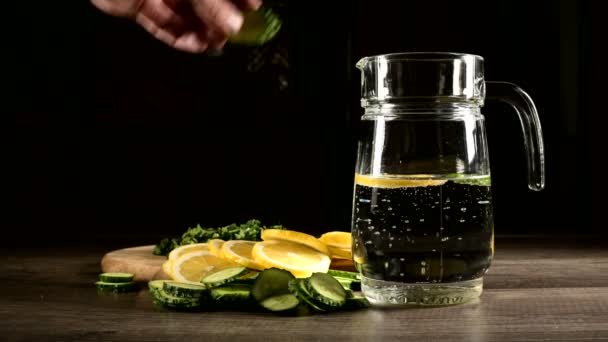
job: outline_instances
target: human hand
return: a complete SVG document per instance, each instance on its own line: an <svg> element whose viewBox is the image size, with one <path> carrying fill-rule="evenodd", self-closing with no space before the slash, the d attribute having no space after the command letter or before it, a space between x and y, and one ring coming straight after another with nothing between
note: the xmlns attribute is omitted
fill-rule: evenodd
<svg viewBox="0 0 608 342"><path fill-rule="evenodd" d="M179 50L194 53L204 52L208 49L219 49L226 43L228 36L237 33L243 24L243 11L258 9L261 5L263 0L124 0L90 0L93 5L105 13L115 16L131 18L159 40Z"/></svg>

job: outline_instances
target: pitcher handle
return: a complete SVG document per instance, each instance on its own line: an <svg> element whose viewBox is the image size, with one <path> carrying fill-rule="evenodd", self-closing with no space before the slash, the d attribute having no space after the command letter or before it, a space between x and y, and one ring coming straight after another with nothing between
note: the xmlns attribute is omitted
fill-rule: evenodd
<svg viewBox="0 0 608 342"><path fill-rule="evenodd" d="M538 191L543 190L545 183L544 146L541 125L536 108L530 96L522 89L513 83L493 81L485 81L486 87L487 99L501 101L506 103L512 106L518 114L523 132L524 144L527 158L528 186L531 190Z"/></svg>

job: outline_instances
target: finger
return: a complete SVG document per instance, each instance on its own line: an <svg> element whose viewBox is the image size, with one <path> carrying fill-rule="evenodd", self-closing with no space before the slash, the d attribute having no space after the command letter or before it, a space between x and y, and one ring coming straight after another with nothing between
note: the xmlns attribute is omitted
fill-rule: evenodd
<svg viewBox="0 0 608 342"><path fill-rule="evenodd" d="M159 27L172 32L177 36L181 35L186 29L188 25L185 19L172 8L168 6L166 1L160 0L147 0L142 6L138 15L143 15L153 22Z"/></svg>
<svg viewBox="0 0 608 342"><path fill-rule="evenodd" d="M223 33L211 30L209 30L207 34L207 40L209 44L209 48L216 49L220 49L226 44L227 40L227 36Z"/></svg>
<svg viewBox="0 0 608 342"><path fill-rule="evenodd" d="M113 16L128 17L134 16L142 5L145 0L132 0L128 1L120 0L89 0L93 5L103 12Z"/></svg>
<svg viewBox="0 0 608 342"><path fill-rule="evenodd" d="M256 10L262 6L262 0L239 0L234 2L239 6L239 7L246 11L249 10Z"/></svg>
<svg viewBox="0 0 608 342"><path fill-rule="evenodd" d="M147 31L156 38L168 45L185 52L198 53L205 51L209 44L203 39L201 39L200 35L192 31L184 33L179 36L170 31L160 27L153 21L143 14L138 14L135 20Z"/></svg>
<svg viewBox="0 0 608 342"><path fill-rule="evenodd" d="M190 31L177 38L173 44L174 48L187 52L194 53L201 53L207 50L209 46L208 42L203 38L202 38L198 32Z"/></svg>
<svg viewBox="0 0 608 342"><path fill-rule="evenodd" d="M191 0L193 10L199 19L208 27L213 30L221 32L226 35L237 33L241 28L244 19L242 14L235 4L228 0Z"/></svg>

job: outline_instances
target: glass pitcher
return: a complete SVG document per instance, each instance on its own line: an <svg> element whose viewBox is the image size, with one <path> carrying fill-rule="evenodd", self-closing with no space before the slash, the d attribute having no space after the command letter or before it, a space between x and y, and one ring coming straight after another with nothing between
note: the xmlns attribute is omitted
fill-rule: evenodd
<svg viewBox="0 0 608 342"><path fill-rule="evenodd" d="M373 305L446 305L463 303L481 296L484 275L490 266L494 252L493 210L489 159L484 118L480 110L484 103L486 88L491 98L510 103L520 117L527 157L529 189L540 190L544 188L544 161L542 132L536 109L530 97L520 88L510 83L484 81L483 58L475 55L454 53L395 53L362 58L356 65L361 71L361 104L364 109L359 138L355 174L352 213L353 260L362 277L362 292Z"/></svg>

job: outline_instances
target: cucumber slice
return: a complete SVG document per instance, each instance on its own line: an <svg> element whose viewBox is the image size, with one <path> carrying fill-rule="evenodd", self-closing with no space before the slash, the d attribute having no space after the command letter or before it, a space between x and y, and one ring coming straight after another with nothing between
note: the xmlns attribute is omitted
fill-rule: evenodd
<svg viewBox="0 0 608 342"><path fill-rule="evenodd" d="M365 297L361 296L354 295L353 297L349 298L347 298L345 303L342 307L342 309L347 310L354 310L367 308L371 307L371 305L367 299Z"/></svg>
<svg viewBox="0 0 608 342"><path fill-rule="evenodd" d="M332 307L340 307L345 303L347 294L342 285L333 277L325 273L317 273L306 279L306 288L314 300Z"/></svg>
<svg viewBox="0 0 608 342"><path fill-rule="evenodd" d="M248 270L246 267L238 266L236 267L231 267L224 269L222 269L205 276L201 279L201 283L208 288L216 287L236 280L248 272Z"/></svg>
<svg viewBox="0 0 608 342"><path fill-rule="evenodd" d="M353 281L349 279L340 278L336 277L335 279L342 285L345 290L350 290L352 285Z"/></svg>
<svg viewBox="0 0 608 342"><path fill-rule="evenodd" d="M260 272L256 271L253 271L249 270L249 272L245 274L241 277L241 280L245 281L250 280L254 280L258 277Z"/></svg>
<svg viewBox="0 0 608 342"><path fill-rule="evenodd" d="M270 268L260 272L253 285L252 294L256 301L261 302L267 298L290 293L288 285L290 280L296 278L288 271L276 268Z"/></svg>
<svg viewBox="0 0 608 342"><path fill-rule="evenodd" d="M164 289L164 283L169 281L163 280L155 280L148 283L150 293L154 300L154 302L160 305L176 309L189 309L200 306L200 299L194 298L189 298L174 296L167 293Z"/></svg>
<svg viewBox="0 0 608 342"><path fill-rule="evenodd" d="M197 299L201 298L205 290L205 286L183 283L169 281L165 281L163 285L163 289L165 293L172 296L186 298Z"/></svg>
<svg viewBox="0 0 608 342"><path fill-rule="evenodd" d="M148 286L150 293L154 296L155 293L159 291L163 290L164 283L168 281L166 280L154 280L148 282Z"/></svg>
<svg viewBox="0 0 608 342"><path fill-rule="evenodd" d="M194 308L200 306L200 300L193 298L178 297L166 293L164 289L164 284L170 281L166 280L155 280L148 282L150 293L156 303L160 304L160 305L176 309L189 309Z"/></svg>
<svg viewBox="0 0 608 342"><path fill-rule="evenodd" d="M216 301L224 303L229 302L229 303L238 302L244 302L249 300L251 296L251 286L243 284L230 284L214 288L209 291L211 298Z"/></svg>
<svg viewBox="0 0 608 342"><path fill-rule="evenodd" d="M338 270L334 270L330 269L327 273L338 280L343 279L345 280L358 281L360 282L360 274L356 272L344 271Z"/></svg>
<svg viewBox="0 0 608 342"><path fill-rule="evenodd" d="M279 311L284 311L293 309L297 307L300 302L296 296L290 293L284 294L272 296L265 299L260 302L260 305L266 309L274 312Z"/></svg>
<svg viewBox="0 0 608 342"><path fill-rule="evenodd" d="M109 273L102 273L99 275L99 279L101 282L114 283L124 283L133 281L134 277L134 274L129 273L111 272Z"/></svg>
<svg viewBox="0 0 608 342"><path fill-rule="evenodd" d="M136 283L132 282L111 283L109 282L97 281L95 284L97 289L101 291L108 292L120 293L129 292L135 291L137 288Z"/></svg>
<svg viewBox="0 0 608 342"><path fill-rule="evenodd" d="M155 302L163 306L164 306L176 309L190 309L194 308L199 307L201 302L197 299L178 297L167 294L163 289L157 290L159 291L152 292Z"/></svg>
<svg viewBox="0 0 608 342"><path fill-rule="evenodd" d="M295 278L297 279L292 279L289 283L289 289L291 293L295 295L303 302L309 305L313 309L319 312L323 312L327 310L322 306L324 305L320 305L313 300L311 295L309 294L304 285L304 280Z"/></svg>
<svg viewBox="0 0 608 342"><path fill-rule="evenodd" d="M274 38L279 31L282 25L282 21L278 15L274 11L267 7L262 7L257 10L245 13L244 17L244 21L240 31L234 35L230 36L228 40L230 43L250 46L261 45Z"/></svg>

